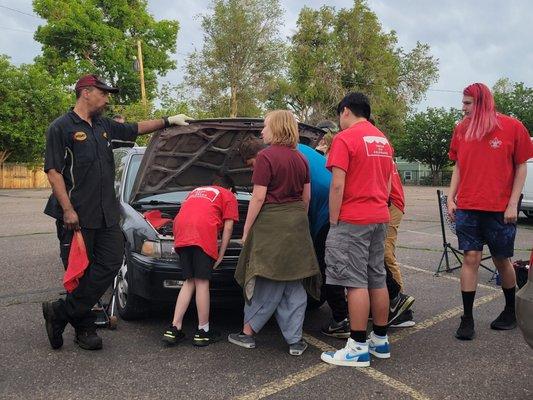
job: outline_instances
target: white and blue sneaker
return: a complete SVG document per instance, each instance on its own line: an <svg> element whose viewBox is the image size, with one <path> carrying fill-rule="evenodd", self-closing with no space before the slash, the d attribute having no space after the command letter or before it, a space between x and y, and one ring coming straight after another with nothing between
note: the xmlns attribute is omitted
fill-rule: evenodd
<svg viewBox="0 0 533 400"><path fill-rule="evenodd" d="M342 350L323 352L321 355L321 360L327 363L340 366L365 367L370 366L370 359L369 348L367 344L356 343L353 339L349 338L346 345Z"/></svg>
<svg viewBox="0 0 533 400"><path fill-rule="evenodd" d="M378 358L387 359L385 358L390 358L390 347L388 337L387 335L383 337L377 335L373 332L371 332L368 341L367 339L368 349L369 353Z"/></svg>

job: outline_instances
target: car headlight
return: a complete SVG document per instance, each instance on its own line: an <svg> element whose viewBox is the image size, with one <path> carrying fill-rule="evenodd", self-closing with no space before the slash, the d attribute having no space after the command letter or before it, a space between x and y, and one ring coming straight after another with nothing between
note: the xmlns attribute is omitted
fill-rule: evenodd
<svg viewBox="0 0 533 400"><path fill-rule="evenodd" d="M160 258L161 256L161 245L159 241L155 241L145 240L143 243L141 250L141 254L147 256L156 258Z"/></svg>
<svg viewBox="0 0 533 400"><path fill-rule="evenodd" d="M178 257L175 251L174 242L173 240L163 240L160 242L161 246L161 258L168 260L176 260L179 258Z"/></svg>
<svg viewBox="0 0 533 400"><path fill-rule="evenodd" d="M144 240L141 250L141 254L151 257L169 260L177 260L177 254L175 253L174 244L173 240L154 241L148 240Z"/></svg>

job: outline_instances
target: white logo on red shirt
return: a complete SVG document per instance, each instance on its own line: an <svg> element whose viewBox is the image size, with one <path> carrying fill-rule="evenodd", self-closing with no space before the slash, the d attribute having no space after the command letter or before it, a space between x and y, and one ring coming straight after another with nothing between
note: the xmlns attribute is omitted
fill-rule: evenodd
<svg viewBox="0 0 533 400"><path fill-rule="evenodd" d="M500 148L503 142L496 137L489 142L491 148L496 149Z"/></svg>
<svg viewBox="0 0 533 400"><path fill-rule="evenodd" d="M377 136L364 136L363 139L364 140L368 156L386 157L390 158L392 155L391 147L387 139L383 137Z"/></svg>
<svg viewBox="0 0 533 400"><path fill-rule="evenodd" d="M194 189L192 192L190 192L186 199L193 198L203 198L207 199L212 202L214 202L220 193L221 192L217 189L212 187L202 187Z"/></svg>

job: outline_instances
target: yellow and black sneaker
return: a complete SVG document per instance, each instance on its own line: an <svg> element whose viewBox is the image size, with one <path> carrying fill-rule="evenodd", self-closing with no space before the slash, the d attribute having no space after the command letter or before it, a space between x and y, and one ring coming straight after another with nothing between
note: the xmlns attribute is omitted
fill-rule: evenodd
<svg viewBox="0 0 533 400"><path fill-rule="evenodd" d="M206 332L202 329L200 329L196 331L196 332L193 339L193 345L201 347L214 343L220 340L222 338L221 337L220 333L216 331L211 329L207 332Z"/></svg>
<svg viewBox="0 0 533 400"><path fill-rule="evenodd" d="M169 325L169 326L165 331L163 337L163 341L168 344L170 345L174 345L180 342L185 339L185 335L181 329L176 329L178 328L173 325Z"/></svg>

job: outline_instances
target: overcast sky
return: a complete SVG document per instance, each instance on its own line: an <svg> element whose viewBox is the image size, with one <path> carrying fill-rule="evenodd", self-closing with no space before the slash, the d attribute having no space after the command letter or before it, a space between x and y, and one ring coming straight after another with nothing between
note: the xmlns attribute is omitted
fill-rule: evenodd
<svg viewBox="0 0 533 400"><path fill-rule="evenodd" d="M491 86L501 77L507 77L514 81L524 82L529 87L533 86L533 3L529 0L512 0L508 1L486 0L455 1L447 0L436 1L418 0L371 0L367 3L378 16L385 31L396 30L400 47L409 50L419 41L430 45L432 54L439 59L440 80L433 85L419 108L460 106L461 91L468 84L476 81L483 82ZM0 0L0 54L7 54L15 64L30 63L40 51L40 45L33 40L33 32L43 21L33 15L31 0ZM195 48L201 48L202 36L198 15L208 11L210 0L148 0L149 11L158 19L177 19L180 24L177 47L177 53L173 56L178 62L178 70L170 72L164 79L176 83L181 82L184 57ZM328 4L338 9L352 7L353 0L334 0L280 1L285 12L285 24L281 28L284 38L293 34L299 9L304 6L315 8ZM16 9L23 13L10 10L4 7Z"/></svg>

